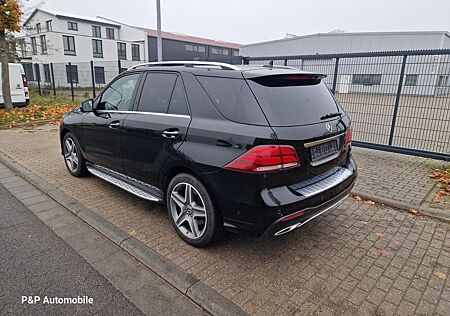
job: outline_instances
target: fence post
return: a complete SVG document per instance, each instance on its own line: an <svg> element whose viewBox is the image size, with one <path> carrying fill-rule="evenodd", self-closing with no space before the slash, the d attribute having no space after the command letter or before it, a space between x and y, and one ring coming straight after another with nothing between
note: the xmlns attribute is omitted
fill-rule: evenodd
<svg viewBox="0 0 450 316"><path fill-rule="evenodd" d="M336 89L338 76L339 64L339 57L337 57L336 60L334 72L333 83L332 87L332 91L335 96L336 93Z"/></svg>
<svg viewBox="0 0 450 316"><path fill-rule="evenodd" d="M41 86L41 82L40 84L41 79L40 74L40 67L38 63L34 63L36 64L33 66L35 66L36 78L38 86L39 95L41 96L42 95Z"/></svg>
<svg viewBox="0 0 450 316"><path fill-rule="evenodd" d="M284 66L287 66L288 60L286 59L284 59Z"/></svg>
<svg viewBox="0 0 450 316"><path fill-rule="evenodd" d="M93 61L90 61L91 69L92 86L93 97L95 100L96 95L95 80L94 63Z"/></svg>
<svg viewBox="0 0 450 316"><path fill-rule="evenodd" d="M393 116L391 126L389 138L389 145L392 145L393 141L394 134L396 121L398 112L398 110L403 83L407 58L407 55L404 55L403 58L399 81L398 86L397 93L395 101Z"/></svg>
<svg viewBox="0 0 450 316"><path fill-rule="evenodd" d="M74 100L74 91L72 75L72 67L71 62L68 63L69 67L69 78L71 90L71 96L73 102Z"/></svg>
<svg viewBox="0 0 450 316"><path fill-rule="evenodd" d="M118 59L118 74L122 73L121 72L122 67L121 66L121 61L122 60Z"/></svg>
<svg viewBox="0 0 450 316"><path fill-rule="evenodd" d="M53 63L50 63L51 75L52 84L53 92L54 96L56 96L56 88L54 76L54 72Z"/></svg>

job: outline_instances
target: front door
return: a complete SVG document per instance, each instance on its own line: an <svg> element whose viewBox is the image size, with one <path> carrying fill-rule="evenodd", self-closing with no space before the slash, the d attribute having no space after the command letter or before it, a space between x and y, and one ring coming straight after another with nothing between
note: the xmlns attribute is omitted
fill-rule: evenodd
<svg viewBox="0 0 450 316"><path fill-rule="evenodd" d="M121 128L124 120L133 106L137 86L140 74L136 73L124 75L118 78L103 91L94 105L94 112L86 114L83 121L85 152L88 161L94 164L102 166L123 173L122 138L122 132Z"/></svg>
<svg viewBox="0 0 450 316"><path fill-rule="evenodd" d="M123 138L124 168L127 175L153 185L158 186L158 176L160 170L171 154L175 153L184 140L191 120L188 109L187 100L181 75L174 73L149 72L146 76L136 110L126 117L123 124Z"/></svg>

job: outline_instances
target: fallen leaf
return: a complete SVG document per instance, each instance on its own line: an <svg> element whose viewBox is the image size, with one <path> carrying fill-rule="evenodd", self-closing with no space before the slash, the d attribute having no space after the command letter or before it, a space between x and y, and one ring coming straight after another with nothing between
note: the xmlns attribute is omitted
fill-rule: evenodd
<svg viewBox="0 0 450 316"><path fill-rule="evenodd" d="M365 199L364 204L370 205L374 205L375 203L375 202L370 200L366 200Z"/></svg>
<svg viewBox="0 0 450 316"><path fill-rule="evenodd" d="M418 210L416 209L411 208L409 211L414 215L419 216L420 216L420 214Z"/></svg>
<svg viewBox="0 0 450 316"><path fill-rule="evenodd" d="M357 201L362 201L362 198L360 196L356 195L355 194L354 199Z"/></svg>
<svg viewBox="0 0 450 316"><path fill-rule="evenodd" d="M369 223L366 221L360 221L361 224L366 225Z"/></svg>
<svg viewBox="0 0 450 316"><path fill-rule="evenodd" d="M439 278L445 280L447 279L447 275L445 273L437 271L437 272L432 273Z"/></svg>
<svg viewBox="0 0 450 316"><path fill-rule="evenodd" d="M382 238L380 237L384 237L384 233L380 232L375 233L376 236Z"/></svg>
<svg viewBox="0 0 450 316"><path fill-rule="evenodd" d="M385 249L378 249L379 253L384 256L386 256L386 257L390 255L390 253Z"/></svg>
<svg viewBox="0 0 450 316"><path fill-rule="evenodd" d="M294 259L296 261L300 261L301 259L301 257L299 256L295 256Z"/></svg>
<svg viewBox="0 0 450 316"><path fill-rule="evenodd" d="M129 234L134 237L135 236L137 235L137 232L133 230L134 231L130 231Z"/></svg>

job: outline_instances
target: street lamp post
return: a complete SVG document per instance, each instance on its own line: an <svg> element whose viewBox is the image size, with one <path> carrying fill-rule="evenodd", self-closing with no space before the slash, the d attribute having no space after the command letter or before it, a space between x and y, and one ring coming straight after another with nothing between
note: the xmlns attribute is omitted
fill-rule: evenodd
<svg viewBox="0 0 450 316"><path fill-rule="evenodd" d="M157 8L157 50L158 62L161 62L163 58L162 57L162 45L161 26L161 13L160 0L156 0Z"/></svg>

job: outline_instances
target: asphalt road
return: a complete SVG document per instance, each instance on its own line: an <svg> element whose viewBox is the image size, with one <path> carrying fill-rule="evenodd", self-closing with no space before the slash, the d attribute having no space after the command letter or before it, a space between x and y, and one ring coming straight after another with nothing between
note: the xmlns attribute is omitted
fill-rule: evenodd
<svg viewBox="0 0 450 316"><path fill-rule="evenodd" d="M142 315L141 311L135 306L67 244L43 223L29 210L0 185L0 314L25 315L53 315L57 314L84 315L96 314L105 315ZM45 296L52 297L79 297L87 296L93 299L93 304L79 305L54 305L42 304ZM40 296L41 300L38 304L22 303L22 296Z"/></svg>

